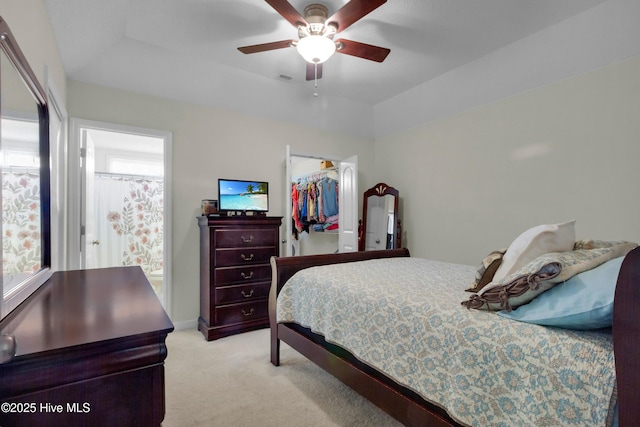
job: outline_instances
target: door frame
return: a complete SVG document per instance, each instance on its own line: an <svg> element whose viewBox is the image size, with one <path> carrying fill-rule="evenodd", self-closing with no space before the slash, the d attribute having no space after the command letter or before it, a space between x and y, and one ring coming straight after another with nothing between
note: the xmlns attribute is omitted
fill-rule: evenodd
<svg viewBox="0 0 640 427"><path fill-rule="evenodd" d="M172 204L172 132L97 121L75 118L70 118L69 168L69 176L76 179L69 179L69 223L74 225L69 227L69 269L80 269L82 253L81 248L82 235L81 230L85 223L82 211L82 172L81 145L83 133L88 130L98 130L154 137L164 139L164 195L163 218L163 279L162 304L171 318L172 298Z"/></svg>

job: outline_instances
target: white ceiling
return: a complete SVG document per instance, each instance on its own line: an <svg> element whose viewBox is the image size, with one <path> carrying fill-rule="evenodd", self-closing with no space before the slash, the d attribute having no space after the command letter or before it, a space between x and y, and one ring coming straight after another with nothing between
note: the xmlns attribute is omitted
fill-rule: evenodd
<svg viewBox="0 0 640 427"><path fill-rule="evenodd" d="M324 121L341 120L328 112L339 105L350 111L356 121L359 113L369 114L375 105L512 43L600 4L607 0L391 0L341 33L340 37L389 48L391 52L383 64L341 54L335 55L324 64L324 76L318 83L318 97L314 99L314 83L305 81L305 64L294 48L244 55L236 47L297 38L297 30L262 0L45 0L67 74L70 79L279 119L307 125L315 121L323 128L318 112L327 112ZM315 1L328 7L330 15L346 4L346 0ZM300 12L314 0L290 0L291 4ZM289 76L292 80L284 80L279 76Z"/></svg>

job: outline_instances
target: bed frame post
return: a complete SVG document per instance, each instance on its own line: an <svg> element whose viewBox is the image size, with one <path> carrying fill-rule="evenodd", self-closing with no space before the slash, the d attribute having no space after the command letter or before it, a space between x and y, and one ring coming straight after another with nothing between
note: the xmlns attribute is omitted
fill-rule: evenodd
<svg viewBox="0 0 640 427"><path fill-rule="evenodd" d="M640 280L640 246L629 253L624 260L621 267L616 287L613 320L613 340L617 380L619 427L636 426L640 417Z"/></svg>
<svg viewBox="0 0 640 427"><path fill-rule="evenodd" d="M276 310L277 295L279 291L278 287L277 276L276 257L271 257L270 261L272 273L272 282L269 293L268 310L270 326L270 335L271 363L276 366L280 366L280 339L278 338Z"/></svg>

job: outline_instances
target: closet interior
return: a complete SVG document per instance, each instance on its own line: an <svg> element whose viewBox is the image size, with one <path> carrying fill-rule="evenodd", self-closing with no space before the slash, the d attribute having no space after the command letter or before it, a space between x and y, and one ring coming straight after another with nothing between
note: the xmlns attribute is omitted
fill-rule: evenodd
<svg viewBox="0 0 640 427"><path fill-rule="evenodd" d="M314 158L291 156L291 227L292 233L290 240L292 247L292 255L308 255L337 252L339 247L339 222L340 216L339 201L339 165L335 162Z"/></svg>

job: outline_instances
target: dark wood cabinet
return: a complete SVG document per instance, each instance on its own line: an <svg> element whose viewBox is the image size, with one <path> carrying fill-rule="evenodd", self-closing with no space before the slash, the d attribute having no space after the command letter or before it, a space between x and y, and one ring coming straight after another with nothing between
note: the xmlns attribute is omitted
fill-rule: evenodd
<svg viewBox="0 0 640 427"><path fill-rule="evenodd" d="M165 340L173 325L139 266L57 272L35 293L18 308L0 323L0 333L14 335L16 344L16 353L12 360L0 365L0 400L3 409L0 413L0 426L88 425L95 426L130 425L160 426L165 414L164 361L167 355Z"/></svg>
<svg viewBox="0 0 640 427"><path fill-rule="evenodd" d="M204 216L197 218L200 229L200 315L198 327L208 341L237 333L268 327L268 296L271 280L270 257L279 255L279 229L282 217L250 216L223 216L209 217Z"/></svg>

